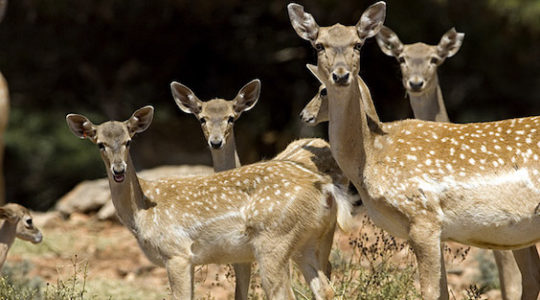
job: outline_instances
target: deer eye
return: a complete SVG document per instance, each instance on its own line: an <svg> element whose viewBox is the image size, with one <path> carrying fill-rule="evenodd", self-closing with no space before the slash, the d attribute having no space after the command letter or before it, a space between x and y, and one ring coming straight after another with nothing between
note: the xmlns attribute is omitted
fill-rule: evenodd
<svg viewBox="0 0 540 300"><path fill-rule="evenodd" d="M320 43L316 43L318 44L315 44L315 48L317 51L321 51L324 50L324 46Z"/></svg>
<svg viewBox="0 0 540 300"><path fill-rule="evenodd" d="M205 124L206 123L206 119L203 117L199 119L199 120L201 124Z"/></svg>
<svg viewBox="0 0 540 300"><path fill-rule="evenodd" d="M400 64L404 64L405 62L405 58L403 56L399 56L401 57L398 57L398 60Z"/></svg>
<svg viewBox="0 0 540 300"><path fill-rule="evenodd" d="M229 124L233 123L234 121L234 117L230 116L227 121Z"/></svg>
<svg viewBox="0 0 540 300"><path fill-rule="evenodd" d="M432 57L430 61L431 64L438 64L440 62L439 58L436 57Z"/></svg>
<svg viewBox="0 0 540 300"><path fill-rule="evenodd" d="M99 143L97 144L99 149L101 150L105 150L105 145L103 143Z"/></svg>
<svg viewBox="0 0 540 300"><path fill-rule="evenodd" d="M26 224L31 227L33 224L32 218L31 220L30 218L26 220Z"/></svg>
<svg viewBox="0 0 540 300"><path fill-rule="evenodd" d="M131 140L128 140L125 145L126 148L130 146L131 142Z"/></svg>
<svg viewBox="0 0 540 300"><path fill-rule="evenodd" d="M357 43L354 45L354 49L358 51L360 51L363 45L362 43Z"/></svg>
<svg viewBox="0 0 540 300"><path fill-rule="evenodd" d="M320 96L327 96L327 90L328 89L324 88L320 91Z"/></svg>

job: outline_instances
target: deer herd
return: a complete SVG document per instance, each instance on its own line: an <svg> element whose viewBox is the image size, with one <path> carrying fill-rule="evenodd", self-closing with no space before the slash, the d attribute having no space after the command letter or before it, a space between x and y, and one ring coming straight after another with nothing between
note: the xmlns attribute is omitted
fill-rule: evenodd
<svg viewBox="0 0 540 300"><path fill-rule="evenodd" d="M437 67L460 50L464 35L451 28L435 46L422 43L404 44L390 28L384 26L386 3L377 2L366 9L355 26L320 26L300 4L288 4L288 13L293 28L302 39L309 41L317 53L317 65L306 65L322 86L299 115L309 126L328 121L329 142L314 138L296 140L273 159L241 167L235 143L234 124L242 113L256 106L262 83L256 79L242 87L234 99L200 100L190 88L178 82L171 82L172 95L179 109L197 117L211 151L215 174L188 178L171 177L150 181L138 177L129 153L131 138L149 128L155 111L150 105L136 110L128 120L95 124L83 115L69 113L66 118L69 129L79 138L86 139L97 145L107 172L112 199L120 221L132 232L149 261L166 268L173 299L194 299L194 266L204 264L233 264L236 277L235 299L248 299L252 262L258 262L263 289L268 299L293 299L294 295L290 281L289 260L297 264L316 299L333 299L334 293L330 282L331 266L329 260L336 225L346 232L354 227L355 204L360 199L368 215L377 226L409 242L416 256L421 293L423 299L449 299L442 249L446 240L494 250L504 299L537 299L540 291L540 259L535 245L540 238L540 116L484 123L452 124L448 118L437 74ZM416 119L384 123L380 121L367 86L359 75L361 45L374 36L383 53L396 58L401 68L402 81ZM0 267L15 237L37 243L43 238L27 209L17 204L0 206ZM7 123L8 95L6 81L0 76L0 141ZM0 176L0 196L3 204L3 180ZM349 191L350 182L359 194Z"/></svg>

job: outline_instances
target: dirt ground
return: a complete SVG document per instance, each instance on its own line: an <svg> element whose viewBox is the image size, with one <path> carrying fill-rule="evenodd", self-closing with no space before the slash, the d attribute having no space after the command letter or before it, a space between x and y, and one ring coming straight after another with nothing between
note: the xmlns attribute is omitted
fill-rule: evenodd
<svg viewBox="0 0 540 300"><path fill-rule="evenodd" d="M69 220L47 216L36 216L35 221L41 227L44 234L44 240L41 244L35 245L17 240L8 257L8 265L13 267L28 261L31 269L26 276L39 278L54 285L60 280L69 282L75 277L80 285L84 280L87 298L106 299L168 299L170 292L167 281L166 271L150 263L141 252L134 237L122 225L109 221L103 222L83 214L73 214ZM488 265L487 269L492 271L493 257L487 250L471 249L464 259L459 256L465 250L459 245L450 245L451 253L447 254L448 279L451 292L451 299L465 299L465 291L472 284L480 285L483 277L496 276L496 274L482 274L478 264ZM231 267L210 265L197 268L196 291L197 299L234 299L234 283ZM350 251L349 236L338 232L335 243L344 252ZM499 290L493 289L484 293L484 299L501 299ZM404 252L397 255L411 255ZM368 228L368 233L374 230Z"/></svg>

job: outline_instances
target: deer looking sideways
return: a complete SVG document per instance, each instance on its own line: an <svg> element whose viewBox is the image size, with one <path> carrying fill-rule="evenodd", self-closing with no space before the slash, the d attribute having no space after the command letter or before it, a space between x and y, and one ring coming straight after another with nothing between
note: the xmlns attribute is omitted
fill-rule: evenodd
<svg viewBox="0 0 540 300"><path fill-rule="evenodd" d="M312 16L298 4L289 4L289 14L292 25L300 37L309 41L318 52L318 67L312 70L327 89L330 145L334 157L344 173L358 189L370 217L376 224L395 236L407 239L414 250L418 265L422 298L427 299L448 299L445 270L441 247L441 241L454 241L478 247L504 250L525 248L540 241L540 172L540 135L537 131L540 121L540 117L533 117L484 123L462 124L439 123L419 120L407 120L388 123L368 121L355 74L359 73L360 51L365 40L376 35L383 24L386 6L382 1L367 8L356 26L345 26L338 24L328 27L319 27ZM522 299L536 299L540 288L540 279L523 291ZM519 268L527 266L516 256Z"/></svg>
<svg viewBox="0 0 540 300"><path fill-rule="evenodd" d="M0 205L2 205L6 202L5 197L5 183L3 169L4 147L4 133L8 124L9 108L9 95L8 86L4 76L0 72ZM8 0L0 0L0 23L5 15Z"/></svg>
<svg viewBox="0 0 540 300"><path fill-rule="evenodd" d="M443 100L436 70L444 61L448 57L453 56L459 49L462 43L464 34L456 32L453 28L443 35L438 45L433 46L422 43L403 45L395 33L383 25L376 37L378 44L384 53L395 57L400 62L402 74L402 82L409 96L415 117L422 120L448 122L448 118ZM535 268L533 262L540 262L535 245L524 249L514 250L521 256L523 261L529 261L532 265L528 268L524 268L523 273L519 277L520 271L511 251L503 251L497 250L493 251L497 264L503 299L521 299L522 290L534 285L535 279L535 271L531 272ZM324 85L321 85L318 92L302 111L301 116L304 122L312 126L322 122L328 121L328 102L327 91ZM375 115L372 101L361 78L358 77L361 98L368 115Z"/></svg>
<svg viewBox="0 0 540 300"><path fill-rule="evenodd" d="M234 134L234 124L243 112L252 109L257 102L260 94L260 80L254 80L243 86L233 100L227 100L218 98L202 102L188 87L177 82L171 83L171 89L174 100L182 111L192 114L200 121L203 132L211 151L215 173L226 170L240 167L240 163L236 149ZM297 140L289 144L285 150L276 156L273 160L287 160L300 163L312 170L331 176L333 183L346 189L349 183L342 173L332 156L328 143L321 139L310 138ZM235 264L236 284L235 299L247 299L248 295L251 269L251 264ZM322 257L328 257L332 248L334 230L330 229L322 245ZM327 262L325 274L330 279L331 265ZM356 199L351 198L350 202L354 203ZM331 227L335 229L335 222Z"/></svg>
<svg viewBox="0 0 540 300"><path fill-rule="evenodd" d="M269 299L294 299L289 280L288 262L291 258L298 264L316 299L330 299L333 293L323 270L328 257L321 257L319 248L322 240L328 235L329 225L337 221L341 228L347 229L352 222L349 203L340 188L332 183L329 177L310 170L297 163L289 161L270 161L246 166L206 176L187 178L165 178L155 181L148 181L138 178L129 154L130 142L134 135L147 129L153 117L153 107L147 106L134 112L128 120L123 122L111 121L96 125L82 115L70 114L66 117L68 125L76 136L88 139L98 145L107 171L113 203L122 222L132 232L146 256L155 264L166 267L174 299L193 299L193 269L195 265L214 263L249 263L257 260L260 267L263 289Z"/></svg>
<svg viewBox="0 0 540 300"><path fill-rule="evenodd" d="M0 207L0 265L0 270L5 263L7 256L7 254L13 243L16 238L31 242L35 244L42 242L42 234L39 229L34 226L32 217L28 209L18 204L10 203Z"/></svg>

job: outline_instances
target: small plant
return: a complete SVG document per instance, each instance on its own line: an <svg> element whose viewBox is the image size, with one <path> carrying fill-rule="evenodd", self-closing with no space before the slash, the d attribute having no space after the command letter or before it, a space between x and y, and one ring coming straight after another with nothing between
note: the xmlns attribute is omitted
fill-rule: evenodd
<svg viewBox="0 0 540 300"><path fill-rule="evenodd" d="M465 300L487 300L486 298L482 298L480 289L475 285L470 285L468 289L466 291L466 296Z"/></svg>
<svg viewBox="0 0 540 300"><path fill-rule="evenodd" d="M2 275L0 278L0 299L10 300L29 299L34 299L39 293L39 288L42 283L40 279L28 279L27 275L32 266L26 261L15 265L6 264L2 270Z"/></svg>
<svg viewBox="0 0 540 300"><path fill-rule="evenodd" d="M51 285L47 282L43 298L46 300L51 300L55 299L64 300L83 300L86 292L86 284L88 269L88 262L86 262L81 266L76 254L72 259L73 272L70 278L64 281L59 278L57 281L56 285Z"/></svg>

